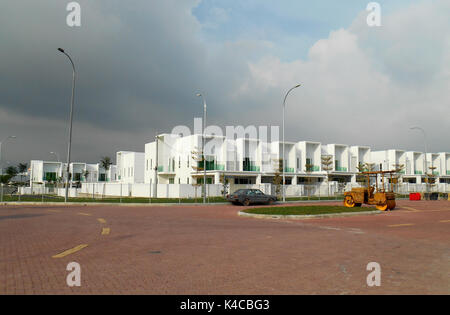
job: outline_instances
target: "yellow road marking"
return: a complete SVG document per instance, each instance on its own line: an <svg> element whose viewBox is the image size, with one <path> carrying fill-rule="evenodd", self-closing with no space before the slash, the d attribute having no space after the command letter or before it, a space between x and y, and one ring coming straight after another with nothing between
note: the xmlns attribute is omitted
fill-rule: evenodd
<svg viewBox="0 0 450 315"><path fill-rule="evenodd" d="M450 220L442 220L439 222L444 223L449 223L450 221Z"/></svg>
<svg viewBox="0 0 450 315"><path fill-rule="evenodd" d="M78 212L78 215L89 216L90 216L92 215L88 213L84 213L80 212L79 214Z"/></svg>
<svg viewBox="0 0 450 315"><path fill-rule="evenodd" d="M407 223L405 224L400 224L392 225L388 225L388 227L400 227L407 226L411 226L416 225L411 223Z"/></svg>
<svg viewBox="0 0 450 315"><path fill-rule="evenodd" d="M46 210L49 212L59 213L62 211L60 210Z"/></svg>
<svg viewBox="0 0 450 315"><path fill-rule="evenodd" d="M402 208L407 209L414 212L419 212L421 211L414 208L405 206L402 206Z"/></svg>
<svg viewBox="0 0 450 315"><path fill-rule="evenodd" d="M109 235L110 231L110 228L103 228L102 231L102 233L100 234L105 235Z"/></svg>
<svg viewBox="0 0 450 315"><path fill-rule="evenodd" d="M102 218L99 218L97 219L100 223L105 224L106 224L106 220Z"/></svg>
<svg viewBox="0 0 450 315"><path fill-rule="evenodd" d="M88 246L88 244L82 244L70 249L65 251L59 254L52 256L52 258L62 258L66 256L81 250L82 249Z"/></svg>

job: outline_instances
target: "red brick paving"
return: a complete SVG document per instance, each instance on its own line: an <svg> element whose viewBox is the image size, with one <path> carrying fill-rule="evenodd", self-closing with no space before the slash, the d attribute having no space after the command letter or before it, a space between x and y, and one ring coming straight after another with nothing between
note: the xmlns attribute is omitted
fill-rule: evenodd
<svg viewBox="0 0 450 315"><path fill-rule="evenodd" d="M206 206L163 206L141 207L105 206L0 206L0 294L226 294L450 294L450 223L439 222L450 219L450 201L421 202L398 201L399 210L378 215L307 220L268 220L238 217L237 213L242 207L224 205ZM366 265L372 261L380 263L382 271L381 287L369 288L366 283ZM66 265L73 260L81 265L81 287L69 288L66 284ZM51 256L81 244L90 244L85 249L60 259L55 259ZM110 235L101 235L102 227L111 227ZM395 227L387 226L412 222L413 226ZM106 224L98 223L97 218L105 218ZM79 212L89 213L93 216L82 216ZM403 207L416 208L419 213Z"/></svg>

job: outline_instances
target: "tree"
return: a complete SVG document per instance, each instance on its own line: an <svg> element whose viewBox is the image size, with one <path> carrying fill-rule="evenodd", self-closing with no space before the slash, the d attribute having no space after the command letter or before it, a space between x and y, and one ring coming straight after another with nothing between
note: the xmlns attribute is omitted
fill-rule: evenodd
<svg viewBox="0 0 450 315"><path fill-rule="evenodd" d="M399 180L402 174L405 167L405 166L406 165L397 163L398 164L393 164L394 169L396 173L395 172L395 177L393 178L394 182L394 185L395 183L398 190L398 186Z"/></svg>
<svg viewBox="0 0 450 315"><path fill-rule="evenodd" d="M103 157L102 158L100 161L100 165L105 171L105 181L107 181L107 174L109 170L111 165L113 164L111 158L107 156Z"/></svg>
<svg viewBox="0 0 450 315"><path fill-rule="evenodd" d="M21 182L23 182L23 174L27 171L28 167L28 164L26 163L19 163L17 167L19 174L20 174Z"/></svg>
<svg viewBox="0 0 450 315"><path fill-rule="evenodd" d="M326 171L327 175L328 193L328 197L330 194L330 173L329 173L332 169L333 171L333 156L329 155L323 155L322 157L321 155L322 170Z"/></svg>
<svg viewBox="0 0 450 315"><path fill-rule="evenodd" d="M11 177L11 178L15 177L18 173L18 171L16 167L12 166L8 166L5 171L5 173Z"/></svg>
<svg viewBox="0 0 450 315"><path fill-rule="evenodd" d="M273 167L275 171L273 181L274 186L275 184L275 192L278 198L281 198L281 186L283 179L281 175L283 168L283 160L281 159L274 159L273 161L274 165Z"/></svg>
<svg viewBox="0 0 450 315"><path fill-rule="evenodd" d="M85 171L84 169L83 176L85 180L86 183L88 178L88 177L90 174L89 170L86 169Z"/></svg>
<svg viewBox="0 0 450 315"><path fill-rule="evenodd" d="M306 183L307 181L307 193L308 199L309 199L311 187L310 186L312 183L312 179L310 175L314 168L314 165L310 163L306 162L305 166L305 170L307 174Z"/></svg>
<svg viewBox="0 0 450 315"><path fill-rule="evenodd" d="M111 158L107 156L104 156L100 161L100 165L105 171L105 181L107 181L107 174L109 169L112 164ZM102 198L104 197L105 193L106 184L104 182L103 187L103 191Z"/></svg>
<svg viewBox="0 0 450 315"><path fill-rule="evenodd" d="M204 152L196 147L191 153L191 155L192 159L197 163L191 163L191 166L194 171L198 174L199 172L203 171L206 165L203 153ZM193 185L195 189L195 199L197 199L197 191L198 187L203 186L201 182L202 181L198 181L198 175L195 181L193 179L192 183L192 187ZM202 189L202 196L207 193L203 191L205 189Z"/></svg>
<svg viewBox="0 0 450 315"><path fill-rule="evenodd" d="M11 176L9 175L0 175L0 183L3 184L8 184L11 179Z"/></svg>
<svg viewBox="0 0 450 315"><path fill-rule="evenodd" d="M220 176L220 182L222 185L222 191L221 191L223 196L225 197L227 195L228 191L228 185L229 181L227 177L226 179L225 173L222 173Z"/></svg>

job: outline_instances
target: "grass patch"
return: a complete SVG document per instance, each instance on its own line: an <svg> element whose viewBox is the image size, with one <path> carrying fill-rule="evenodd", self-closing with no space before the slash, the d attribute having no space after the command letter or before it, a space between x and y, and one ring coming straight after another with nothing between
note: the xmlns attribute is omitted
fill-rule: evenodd
<svg viewBox="0 0 450 315"><path fill-rule="evenodd" d="M314 205L310 206L300 206L278 207L270 207L247 209L242 212L253 214L272 215L312 215L323 214L346 213L350 213L368 211L377 211L375 208L363 207L348 208L343 206L329 206Z"/></svg>

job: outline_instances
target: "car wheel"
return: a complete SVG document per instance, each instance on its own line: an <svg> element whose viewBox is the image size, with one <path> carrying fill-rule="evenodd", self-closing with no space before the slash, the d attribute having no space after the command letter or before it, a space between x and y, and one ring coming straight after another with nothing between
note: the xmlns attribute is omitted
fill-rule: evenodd
<svg viewBox="0 0 450 315"><path fill-rule="evenodd" d="M273 199L269 199L268 202L269 205L273 205L274 204L274 200Z"/></svg>
<svg viewBox="0 0 450 315"><path fill-rule="evenodd" d="M249 199L245 199L243 203L244 206L249 206L250 204L250 200Z"/></svg>

